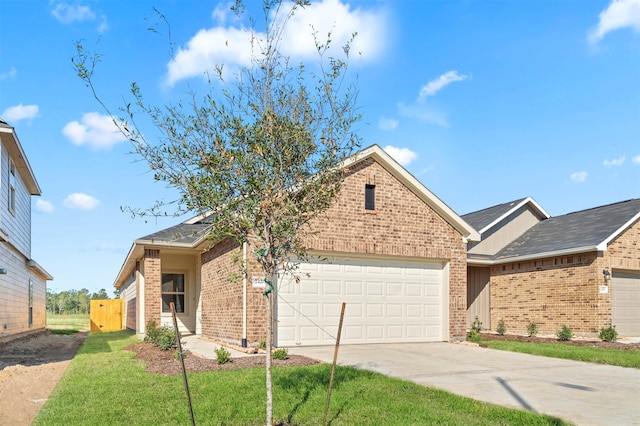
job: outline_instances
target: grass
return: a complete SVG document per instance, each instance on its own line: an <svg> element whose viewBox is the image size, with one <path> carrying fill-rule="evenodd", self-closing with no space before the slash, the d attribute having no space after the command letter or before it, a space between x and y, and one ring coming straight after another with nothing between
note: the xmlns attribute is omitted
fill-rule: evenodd
<svg viewBox="0 0 640 426"><path fill-rule="evenodd" d="M59 334L72 334L81 331L88 331L90 327L90 319L88 314L68 314L60 315L47 313L47 319L46 326L52 333Z"/></svg>
<svg viewBox="0 0 640 426"><path fill-rule="evenodd" d="M190 420L181 375L169 376L146 373L141 362L134 359L134 354L122 349L127 345L137 341L136 337L124 331L111 333L91 333L88 337L34 422L35 425L81 424L85 425L136 424L189 424ZM560 420L524 411L500 407L417 385L371 372L338 366L334 382L329 419L330 425L412 425L435 424L496 425L512 424L527 425L567 424ZM188 374L197 424L255 425L264 423L265 410L264 367L257 368ZM308 367L277 367L273 369L274 419L285 424L314 425L322 423L330 371L330 365L316 365Z"/></svg>
<svg viewBox="0 0 640 426"><path fill-rule="evenodd" d="M497 340L485 340L481 342L489 348L494 349L558 358L624 367L636 368L640 368L640 350L630 349L618 349L556 343L524 342L519 341Z"/></svg>

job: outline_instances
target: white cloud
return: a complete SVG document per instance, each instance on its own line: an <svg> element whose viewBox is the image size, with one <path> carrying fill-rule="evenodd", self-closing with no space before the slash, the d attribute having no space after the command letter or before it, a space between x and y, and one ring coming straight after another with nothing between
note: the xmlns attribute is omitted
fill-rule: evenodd
<svg viewBox="0 0 640 426"><path fill-rule="evenodd" d="M602 39L608 33L620 29L628 27L633 28L636 32L640 32L640 0L613 0L606 9L601 12L599 16L599 22L589 33L589 42L596 43Z"/></svg>
<svg viewBox="0 0 640 426"><path fill-rule="evenodd" d="M97 31L101 34L102 34L108 30L109 26L108 24L106 15L102 14L101 17L100 23L98 26Z"/></svg>
<svg viewBox="0 0 640 426"><path fill-rule="evenodd" d="M470 77L463 74L459 74L458 71L453 70L441 75L437 78L428 82L426 85L422 86L419 93L418 102L423 102L428 97L435 95L439 91L448 85L454 82L466 80Z"/></svg>
<svg viewBox="0 0 640 426"><path fill-rule="evenodd" d="M444 113L426 105L422 104L418 104L406 105L402 103L398 103L398 113L404 117L413 118L443 127L448 127L449 124Z"/></svg>
<svg viewBox="0 0 640 426"><path fill-rule="evenodd" d="M388 145L382 149L402 165L405 166L407 165L417 158L418 154L414 152L407 148L400 148Z"/></svg>
<svg viewBox="0 0 640 426"><path fill-rule="evenodd" d="M571 174L570 177L571 181L575 183L583 183L587 180L588 173L584 171L580 171L582 172L576 172Z"/></svg>
<svg viewBox="0 0 640 426"><path fill-rule="evenodd" d="M81 210L91 210L95 208L100 204L99 200L89 195L82 193L72 193L65 199L63 204L66 208L70 209Z"/></svg>
<svg viewBox="0 0 640 426"><path fill-rule="evenodd" d="M640 155L638 155L634 157L633 156L632 160L631 160L634 165L640 165Z"/></svg>
<svg viewBox="0 0 640 426"><path fill-rule="evenodd" d="M49 202L42 199L37 199L35 205L36 210L37 210L43 213L49 213L54 211L55 209L52 203Z"/></svg>
<svg viewBox="0 0 640 426"><path fill-rule="evenodd" d="M17 71L15 67L10 67L12 68L8 71L4 73L0 74L0 80L10 79L14 79L17 75Z"/></svg>
<svg viewBox="0 0 640 426"><path fill-rule="evenodd" d="M89 6L72 5L63 2L57 4L51 13L58 21L64 24L68 24L76 21L81 22L81 21L94 20L96 16Z"/></svg>
<svg viewBox="0 0 640 426"><path fill-rule="evenodd" d="M81 122L75 121L70 122L64 126L62 133L76 145L88 145L97 149L109 149L119 143L126 141L127 139L117 127L110 116L100 114L96 112L92 112L83 114Z"/></svg>
<svg viewBox="0 0 640 426"><path fill-rule="evenodd" d="M617 166L621 166L624 162L626 158L625 156L621 156L621 157L611 160L609 160L605 159L603 162L604 166L608 167Z"/></svg>
<svg viewBox="0 0 640 426"><path fill-rule="evenodd" d="M386 131L390 131L394 130L398 127L399 123L400 122L396 119L392 119L383 117L381 117L378 122L378 127L381 129Z"/></svg>
<svg viewBox="0 0 640 426"><path fill-rule="evenodd" d="M22 120L28 119L29 120L39 116L39 109L38 105L28 105L18 104L20 105L13 106L6 109L0 115L2 117L9 122L16 122Z"/></svg>
<svg viewBox="0 0 640 426"><path fill-rule="evenodd" d="M375 60L384 50L386 35L386 14L379 10L364 10L360 8L353 9L339 0L325 0L297 10L285 27L280 46L284 55L300 60L304 60L318 58L311 31L317 31L320 42L324 42L329 31L331 32L332 47L341 48L351 37L354 32L358 33L352 45L351 54L357 53L362 60ZM216 66L224 64L225 71L231 72L239 67L251 65L251 47L249 30L242 26L224 26L228 14L219 5L212 14L212 18L219 22L219 26L200 30L182 47L178 51L174 59L167 64L166 84L171 86L181 80L197 76L204 76L207 71L212 72ZM258 32L255 39L258 43L266 36ZM283 4L283 10L288 10L289 4ZM338 57L336 50L332 50L333 57Z"/></svg>

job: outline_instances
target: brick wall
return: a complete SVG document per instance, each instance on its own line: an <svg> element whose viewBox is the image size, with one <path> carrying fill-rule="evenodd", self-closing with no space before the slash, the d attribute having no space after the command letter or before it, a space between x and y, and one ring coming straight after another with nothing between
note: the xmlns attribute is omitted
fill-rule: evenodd
<svg viewBox="0 0 640 426"><path fill-rule="evenodd" d="M525 333L527 324L531 321L536 322L541 333L554 334L564 323L576 333L583 335L596 335L600 329L611 325L611 293L616 290L611 288L611 283L604 280L603 269L620 269L640 272L640 222L637 222L610 243L604 253L600 254L594 252L577 255L554 257L532 261L511 263L492 267L490 284L491 304L491 324L495 327L500 319L504 320L508 333ZM600 293L599 288L606 284L609 288L608 293Z"/></svg>
<svg viewBox="0 0 640 426"><path fill-rule="evenodd" d="M491 307L491 323L495 328L499 320L503 318L508 333L525 333L529 322L535 322L541 334L554 334L564 323L576 333L585 334L594 334L601 326L602 316L607 314L604 307L608 302L608 295L599 295L599 286L604 283L600 266L603 259L594 252L580 255L556 257L523 262L517 262L491 267L490 289Z"/></svg>
<svg viewBox="0 0 640 426"><path fill-rule="evenodd" d="M354 165L347 171L343 186L334 205L324 214L311 223L311 228L320 232L308 239L308 247L313 250L336 252L393 256L403 256L449 262L449 304L450 338L464 338L466 327L466 247L459 232L422 201L383 167L372 159L366 159ZM369 211L364 209L366 184L375 185L375 211Z"/></svg>
<svg viewBox="0 0 640 426"><path fill-rule="evenodd" d="M143 261L145 275L144 280L145 284L144 289L144 305L145 321L144 325L137 325L146 329L146 324L151 321L155 321L156 325L160 327L161 321L161 267L160 250L152 249L145 249Z"/></svg>
<svg viewBox="0 0 640 426"><path fill-rule="evenodd" d="M466 330L466 246L458 232L375 161L368 159L356 164L348 170L343 187L334 205L324 214L310 224L310 230L318 232L306 240L309 250L320 251L420 258L426 260L438 260L449 263L450 338L464 338ZM202 328L204 336L240 343L242 330L242 286L241 269L242 249L233 243L226 240L202 255ZM265 298L262 294L263 289L253 289L251 282L251 276L263 277L261 269L249 253L249 279L247 283L247 339L250 346L265 338ZM365 184L375 184L375 211L367 211L364 207Z"/></svg>

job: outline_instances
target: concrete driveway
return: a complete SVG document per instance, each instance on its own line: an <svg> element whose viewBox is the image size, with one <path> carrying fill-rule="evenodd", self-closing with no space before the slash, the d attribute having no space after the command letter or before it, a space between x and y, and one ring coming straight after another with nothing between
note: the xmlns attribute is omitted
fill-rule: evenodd
<svg viewBox="0 0 640 426"><path fill-rule="evenodd" d="M426 386L443 389L456 394L491 403L558 417L578 425L640 425L640 370L549 358L489 349L464 344L444 343L361 345L344 345L339 348L338 364L369 370ZM304 355L329 363L333 362L334 347L289 347L289 353Z"/></svg>

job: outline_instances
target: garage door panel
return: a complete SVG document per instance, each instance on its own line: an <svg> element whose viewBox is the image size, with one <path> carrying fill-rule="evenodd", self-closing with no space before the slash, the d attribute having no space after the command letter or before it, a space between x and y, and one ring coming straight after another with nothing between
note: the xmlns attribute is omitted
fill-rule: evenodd
<svg viewBox="0 0 640 426"><path fill-rule="evenodd" d="M612 322L620 336L640 336L640 274L620 272L613 271L612 284Z"/></svg>
<svg viewBox="0 0 640 426"><path fill-rule="evenodd" d="M286 277L280 277L278 284L277 340L279 346L334 344L342 302L347 302L341 343L379 343L437 341L442 340L442 296L443 277L441 264L399 262L368 259L331 259L332 264L316 261L302 264L296 274L300 279L299 284ZM294 305L299 312L295 316L288 304Z"/></svg>

